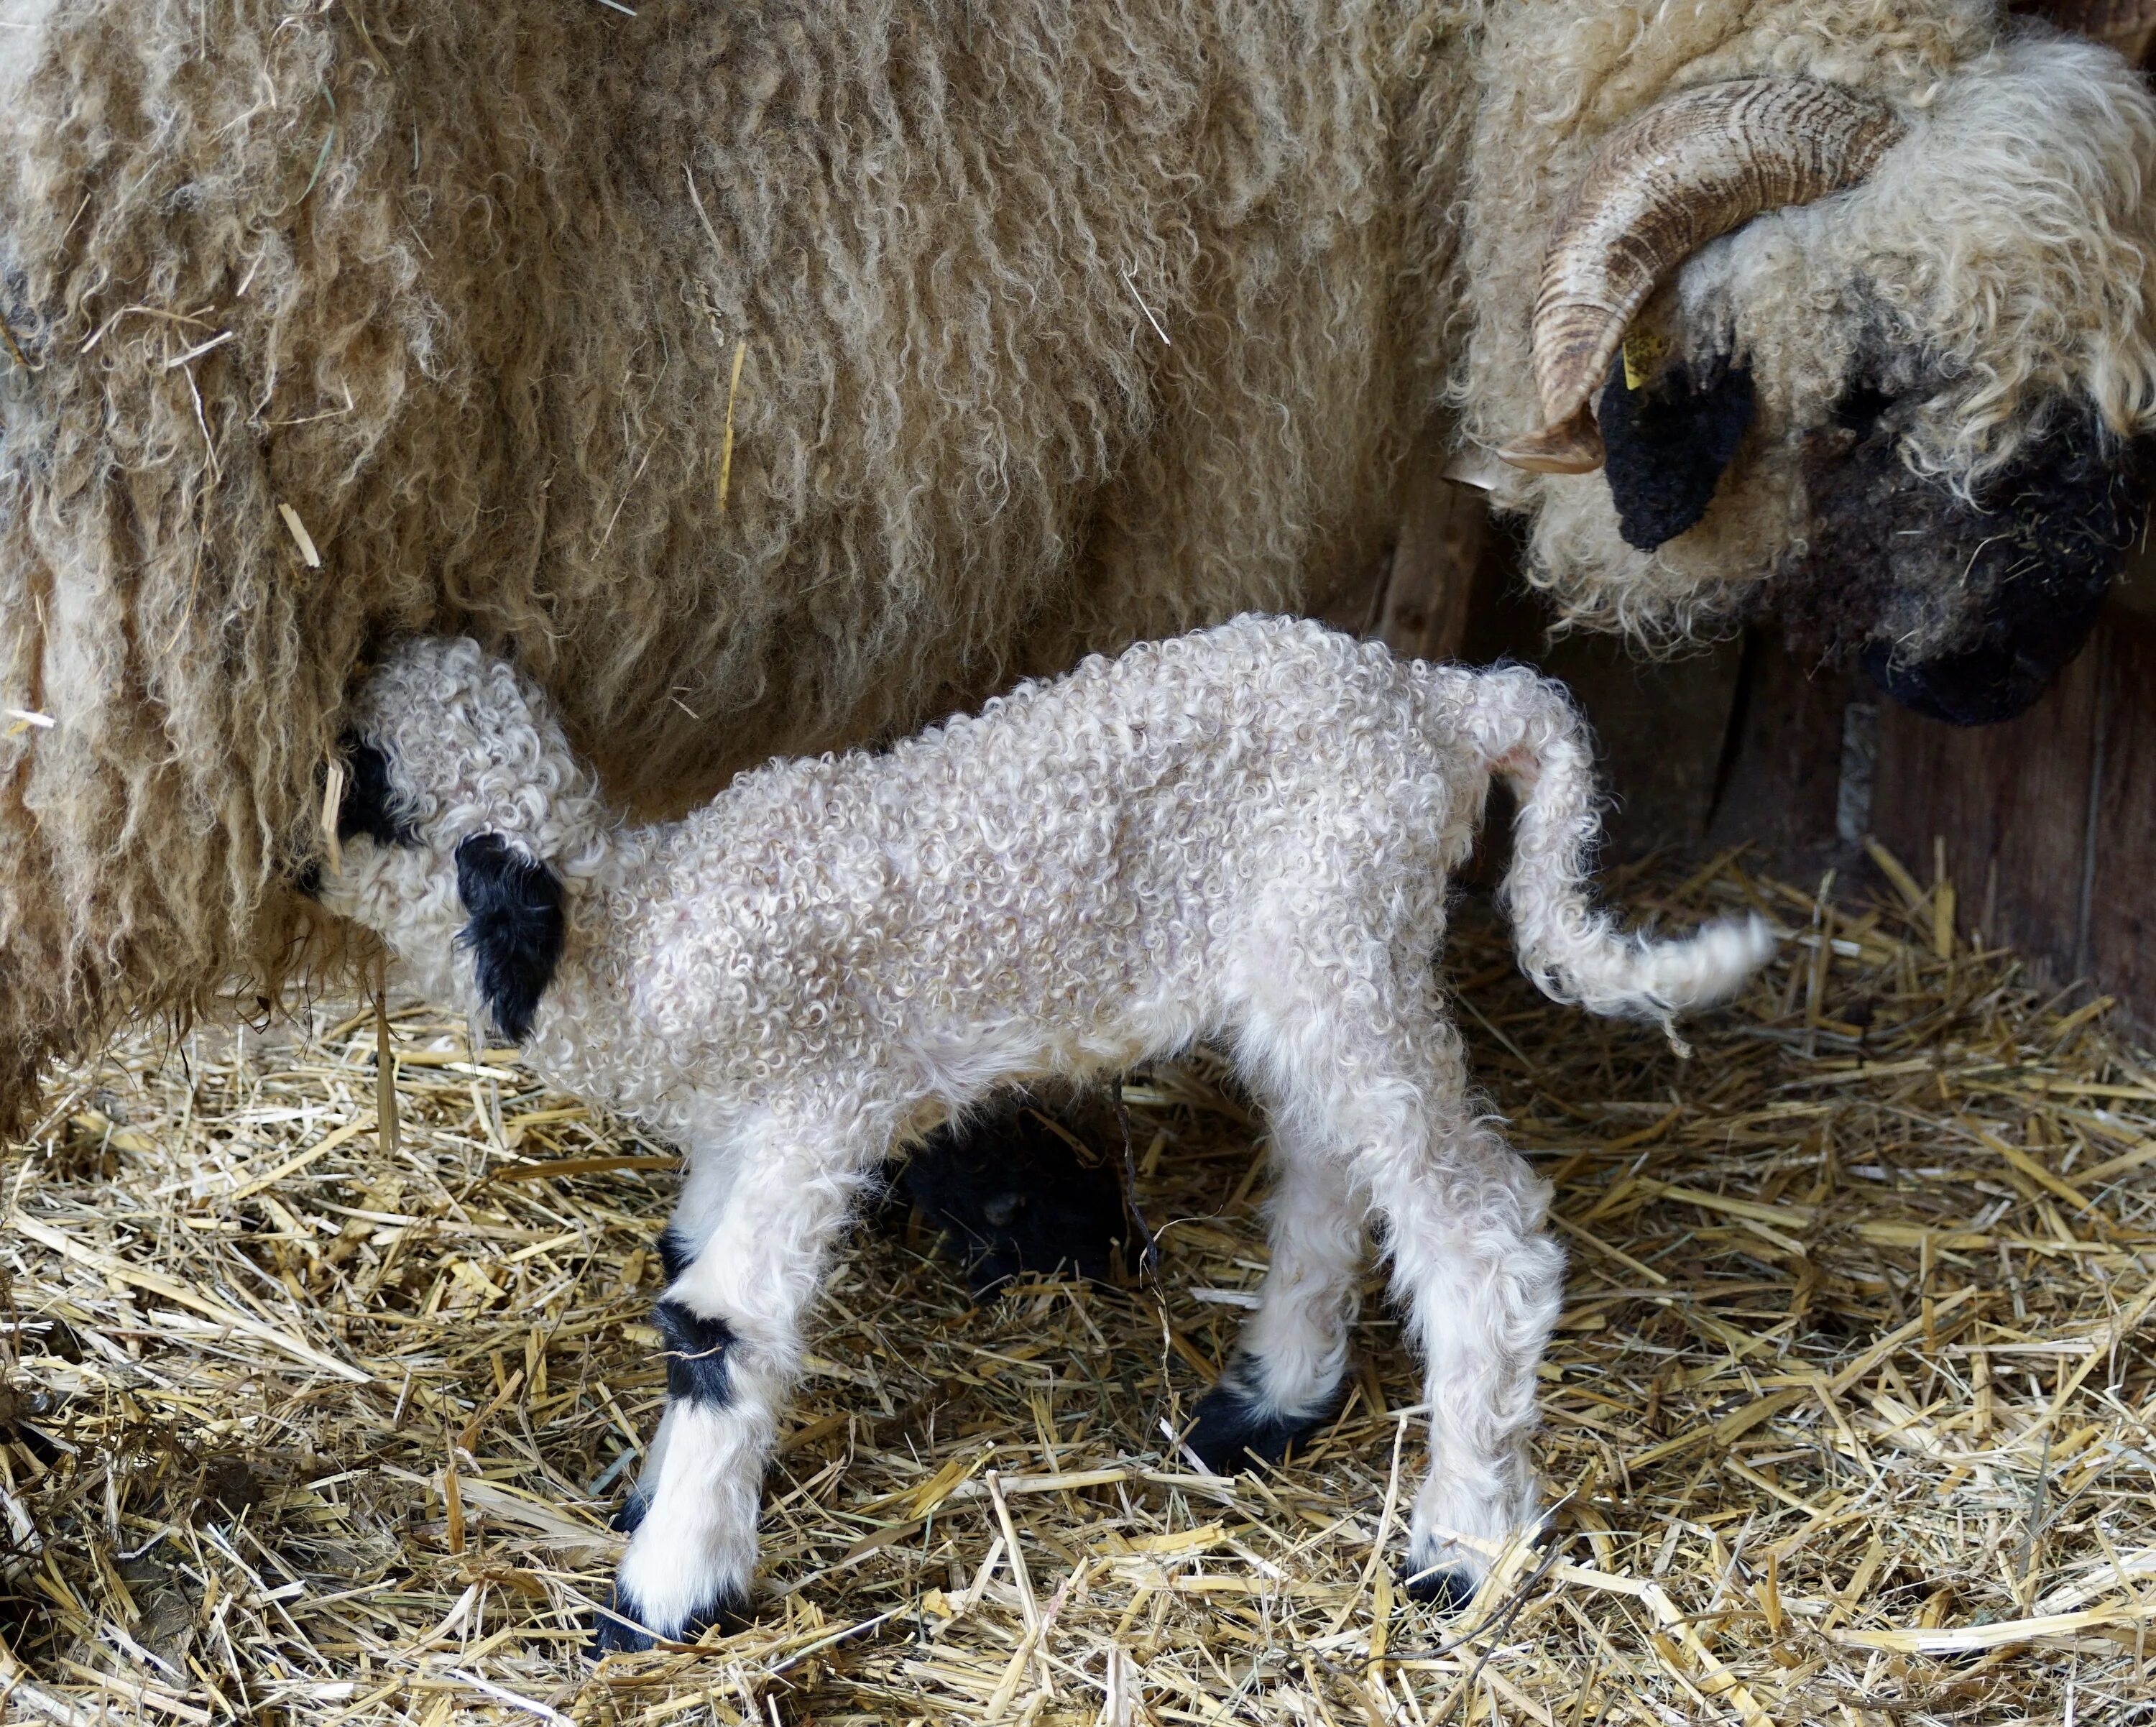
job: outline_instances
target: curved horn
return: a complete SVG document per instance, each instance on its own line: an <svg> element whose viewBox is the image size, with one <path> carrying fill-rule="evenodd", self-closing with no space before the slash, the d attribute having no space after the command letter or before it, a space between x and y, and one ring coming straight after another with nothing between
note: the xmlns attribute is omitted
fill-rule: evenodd
<svg viewBox="0 0 2156 1727"><path fill-rule="evenodd" d="M1503 460L1532 471L1582 474L1602 465L1603 443L1588 406L1630 322L1666 272L1696 249L1766 209L1818 199L1862 180L1902 131L1884 104L1839 86L1799 78L1750 78L1702 86L1660 102L1608 139L1559 214L1546 254L1532 322L1532 353L1545 428L1499 450Z"/></svg>

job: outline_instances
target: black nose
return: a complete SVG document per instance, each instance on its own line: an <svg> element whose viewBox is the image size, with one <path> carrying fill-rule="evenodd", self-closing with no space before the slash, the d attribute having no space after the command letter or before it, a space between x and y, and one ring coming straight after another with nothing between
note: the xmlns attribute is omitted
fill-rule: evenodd
<svg viewBox="0 0 2156 1727"><path fill-rule="evenodd" d="M386 756L380 749L349 732L341 741L349 774L338 812L336 825L340 842L363 835L381 845L416 845L418 834L408 818L398 809Z"/></svg>
<svg viewBox="0 0 2156 1727"><path fill-rule="evenodd" d="M2111 438L2087 409L2065 409L1972 500L1909 468L1900 445L1907 402L1888 401L1886 407L1814 437L1807 454L1813 532L1784 610L1799 645L1855 654L1873 681L1901 704L1930 717L1964 727L2008 721L2030 708L2087 640L2111 586L2146 521L2147 451Z"/></svg>
<svg viewBox="0 0 2156 1727"><path fill-rule="evenodd" d="M2055 675L2075 657L2090 634L2101 599L2089 609L2086 620L2055 633L2060 638L2032 652L2030 641L1992 640L1973 650L1897 667L1885 645L1869 645L1861 654L1862 667L1880 688L1904 707L1928 717L1966 727L2010 721L2028 710L2047 690Z"/></svg>
<svg viewBox="0 0 2156 1727"><path fill-rule="evenodd" d="M2130 547L2139 537L2148 516L2143 472L2134 451L2117 446L2086 425L2051 435L1985 495L1989 507L1955 536L1963 592L1984 596L1972 625L1958 645L1923 657L1899 658L1885 641L1868 643L1861 656L1865 670L1883 690L1916 712L1958 726L1984 725L2015 718L2034 705L2086 644Z"/></svg>

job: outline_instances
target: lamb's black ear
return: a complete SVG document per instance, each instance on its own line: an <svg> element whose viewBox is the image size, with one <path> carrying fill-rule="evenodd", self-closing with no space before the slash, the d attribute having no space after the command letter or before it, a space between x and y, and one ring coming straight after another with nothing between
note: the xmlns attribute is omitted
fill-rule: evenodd
<svg viewBox="0 0 2156 1727"><path fill-rule="evenodd" d="M561 882L546 866L515 850L500 835L484 833L465 839L456 851L459 893L470 918L459 939L475 954L477 981L482 997L504 1036L518 1043L528 1035L540 1000L552 979L564 944L565 928Z"/></svg>
<svg viewBox="0 0 2156 1727"><path fill-rule="evenodd" d="M1623 539L1638 549L1650 551L1694 526L1706 512L1722 473L1734 456L1754 414L1754 390L1749 368L1716 362L1697 372L1682 362L1673 362L1638 390L1628 388L1620 354L1598 403L1598 423L1605 443L1605 471Z"/></svg>
<svg viewBox="0 0 2156 1727"><path fill-rule="evenodd" d="M356 733L346 732L340 741L346 767L346 779L337 814L336 831L340 842L362 835L382 845L416 845L417 831L393 810L387 758L381 750L361 739Z"/></svg>

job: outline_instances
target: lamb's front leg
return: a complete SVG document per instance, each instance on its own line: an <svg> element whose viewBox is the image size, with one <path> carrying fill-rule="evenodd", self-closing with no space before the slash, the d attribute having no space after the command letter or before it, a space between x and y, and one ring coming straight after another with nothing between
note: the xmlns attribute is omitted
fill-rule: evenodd
<svg viewBox="0 0 2156 1727"><path fill-rule="evenodd" d="M668 1365L668 1407L629 1509L635 1529L618 1573L612 1603L600 1612L594 1644L598 1652L649 1648L654 1637L690 1641L706 1627L745 1614L754 1568L761 1482L778 1421L798 1373L803 1321L865 1171L883 1147L867 1148L856 1135L770 1126L732 1149L728 1180L692 1181L682 1212L701 1196L710 1203L690 1228L669 1231L670 1283L654 1313Z"/></svg>

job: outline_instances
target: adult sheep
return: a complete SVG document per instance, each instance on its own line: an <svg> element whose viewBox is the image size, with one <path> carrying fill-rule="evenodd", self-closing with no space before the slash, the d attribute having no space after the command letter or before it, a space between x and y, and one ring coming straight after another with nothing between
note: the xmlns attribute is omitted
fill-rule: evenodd
<svg viewBox="0 0 2156 1727"><path fill-rule="evenodd" d="M22 1119L40 1065L129 1009L182 1010L287 972L305 923L284 886L317 854L322 774L368 645L394 631L465 631L511 653L546 686L619 797L649 806L704 792L746 761L896 730L1026 671L1248 607L1280 608L1383 538L1399 454L1435 414L1471 459L1556 429L1581 467L1597 412L1610 477L1496 470L1501 501L1533 511L1536 573L1582 616L1647 633L1691 630L1787 588L1819 640L1873 657L1915 699L1975 716L2010 708L2066 652L2128 529L2121 442L2150 417L2151 100L2115 56L2028 29L1976 0L1449 0L1287 5L735 3L368 0L6 0L0 25L0 1125ZM1553 397L1536 388L1531 317L1554 215L1589 178L1606 193L1558 252L1562 283L1623 282ZM1765 78L1771 125L1709 125L1703 153L1596 155L1694 86ZM1613 394L1596 370L1637 321L1639 390ZM2005 475L2010 520L1982 514Z"/></svg>

